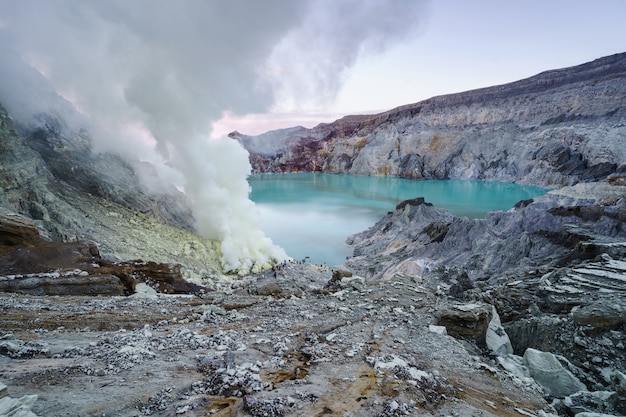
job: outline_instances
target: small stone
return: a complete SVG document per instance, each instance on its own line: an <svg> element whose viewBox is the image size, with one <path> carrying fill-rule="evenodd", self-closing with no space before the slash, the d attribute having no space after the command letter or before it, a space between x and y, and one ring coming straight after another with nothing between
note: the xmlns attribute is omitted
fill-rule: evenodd
<svg viewBox="0 0 626 417"><path fill-rule="evenodd" d="M429 325L428 328L429 331L433 333L443 335L447 335L447 331L445 326L431 325Z"/></svg>

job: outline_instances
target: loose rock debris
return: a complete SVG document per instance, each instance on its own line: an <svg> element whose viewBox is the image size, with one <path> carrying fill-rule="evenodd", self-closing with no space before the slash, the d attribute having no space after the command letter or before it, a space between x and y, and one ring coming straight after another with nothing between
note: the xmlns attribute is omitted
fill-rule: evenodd
<svg viewBox="0 0 626 417"><path fill-rule="evenodd" d="M39 416L210 416L393 416L416 415L524 415L516 410L538 416L554 413L536 384L511 377L471 342L428 330L435 322L433 305L413 301L417 292L424 292L410 278L398 277L396 281L354 285L354 277L346 277L346 285L326 290L332 271L309 264L290 265L274 283L282 292L259 296L256 292L261 275L231 293L209 293L202 296L159 295L122 297L41 297L13 294L0 294L0 347L0 380L7 385L7 399L35 395L37 400L28 402L31 412Z"/></svg>

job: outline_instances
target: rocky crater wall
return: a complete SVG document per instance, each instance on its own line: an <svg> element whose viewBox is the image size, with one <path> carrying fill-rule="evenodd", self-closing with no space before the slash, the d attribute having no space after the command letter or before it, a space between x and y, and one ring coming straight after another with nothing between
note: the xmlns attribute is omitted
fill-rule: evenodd
<svg viewBox="0 0 626 417"><path fill-rule="evenodd" d="M322 172L367 175L389 175L415 179L446 179L450 178L499 180L553 187L603 179L616 172L626 172L626 52L606 57L578 66L550 71L513 83L434 98L371 116L348 116L328 124L321 124L312 129L298 128L279 130L256 136L247 136L235 131L229 135L249 150L254 173L277 172Z"/></svg>

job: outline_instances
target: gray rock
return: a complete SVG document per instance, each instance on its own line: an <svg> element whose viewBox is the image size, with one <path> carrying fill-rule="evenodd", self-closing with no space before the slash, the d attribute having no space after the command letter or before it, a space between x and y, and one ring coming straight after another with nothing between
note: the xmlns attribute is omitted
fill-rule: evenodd
<svg viewBox="0 0 626 417"><path fill-rule="evenodd" d="M622 414L625 406L623 402L623 398L620 398L616 392L606 391L596 391L592 392L582 391L568 396L563 399L556 402L557 407L565 411L569 414L578 415L581 413L602 413L611 415L616 414Z"/></svg>
<svg viewBox="0 0 626 417"><path fill-rule="evenodd" d="M626 302L621 298L617 298L603 300L589 305L577 306L572 309L572 316L577 325L589 325L597 329L608 329L617 328L626 322Z"/></svg>
<svg viewBox="0 0 626 417"><path fill-rule="evenodd" d="M108 296L123 296L125 288L119 277L112 275L67 276L56 276L55 274L41 275L34 274L29 276L9 278L10 277L0 277L0 291L37 295L57 295L70 296L74 295L87 296L103 295Z"/></svg>
<svg viewBox="0 0 626 417"><path fill-rule="evenodd" d="M509 338L501 323L501 321L496 309L495 306L492 310L492 318L489 323L486 335L486 346L497 356L505 356L514 352Z"/></svg>
<svg viewBox="0 0 626 417"><path fill-rule="evenodd" d="M454 337L470 340L475 342L480 346L485 346L488 328L492 318L492 307L488 305L480 303L464 304L450 303L452 304L441 306L437 311L437 325L444 326L448 334Z"/></svg>
<svg viewBox="0 0 626 417"><path fill-rule="evenodd" d="M586 391L587 389L585 385L569 371L563 367L555 355L549 352L544 352L533 349L527 349L524 355L524 364L528 367L530 376L545 389L548 394L554 397L562 398L580 391Z"/></svg>
<svg viewBox="0 0 626 417"><path fill-rule="evenodd" d="M281 288L277 284L276 282L267 282L259 285L253 290L255 294L263 296L273 295L276 296L280 295L282 292Z"/></svg>
<svg viewBox="0 0 626 417"><path fill-rule="evenodd" d="M37 395L27 395L19 398L6 397L0 398L0 416L15 417L37 417L37 415L31 411L31 409L38 397Z"/></svg>

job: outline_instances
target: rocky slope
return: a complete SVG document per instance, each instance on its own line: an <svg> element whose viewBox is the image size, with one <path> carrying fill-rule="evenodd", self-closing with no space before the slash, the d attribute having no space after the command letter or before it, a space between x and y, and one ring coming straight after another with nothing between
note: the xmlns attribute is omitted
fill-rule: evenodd
<svg viewBox="0 0 626 417"><path fill-rule="evenodd" d="M61 119L43 116L39 123L31 125L16 125L4 109L0 107L0 206L4 211L20 214L34 221L43 238L55 242L90 240L96 242L104 256L120 260L143 259L165 263L182 264L185 277L192 280L211 279L221 274L218 244L202 238L193 233L193 218L183 195L174 189L157 193L149 191L139 180L137 169L151 169L148 165L127 160L116 154L92 152L88 134L70 130Z"/></svg>
<svg viewBox="0 0 626 417"><path fill-rule="evenodd" d="M592 411L621 415L626 412L625 368L626 306L623 299L626 292L626 189L624 177L613 177L610 183L583 183L553 191L531 201L523 201L507 212L491 212L483 219L458 218L420 198L403 202L371 228L350 238L355 254L347 263L351 269L368 280L376 281L410 277L416 282L435 289L435 294L464 303L483 302L492 305L498 313L511 347L499 352L498 360L504 368L513 369L521 362L515 355L526 355L534 350L551 352L576 376L569 387L544 387L549 395L562 399L553 403L562 413ZM470 334L464 326L459 330L452 330L464 317L444 321L449 333L465 338ZM481 338L474 339L478 346L487 342Z"/></svg>
<svg viewBox="0 0 626 417"><path fill-rule="evenodd" d="M433 98L372 116L348 116L329 124L322 124L312 129L294 128L270 132L257 136L247 136L234 131L230 136L243 144L250 152L254 173L313 171L370 175L390 175L416 179L438 179L453 178L498 180L552 187L602 179L612 173L626 171L626 52L602 58L579 66L549 71L518 82Z"/></svg>

